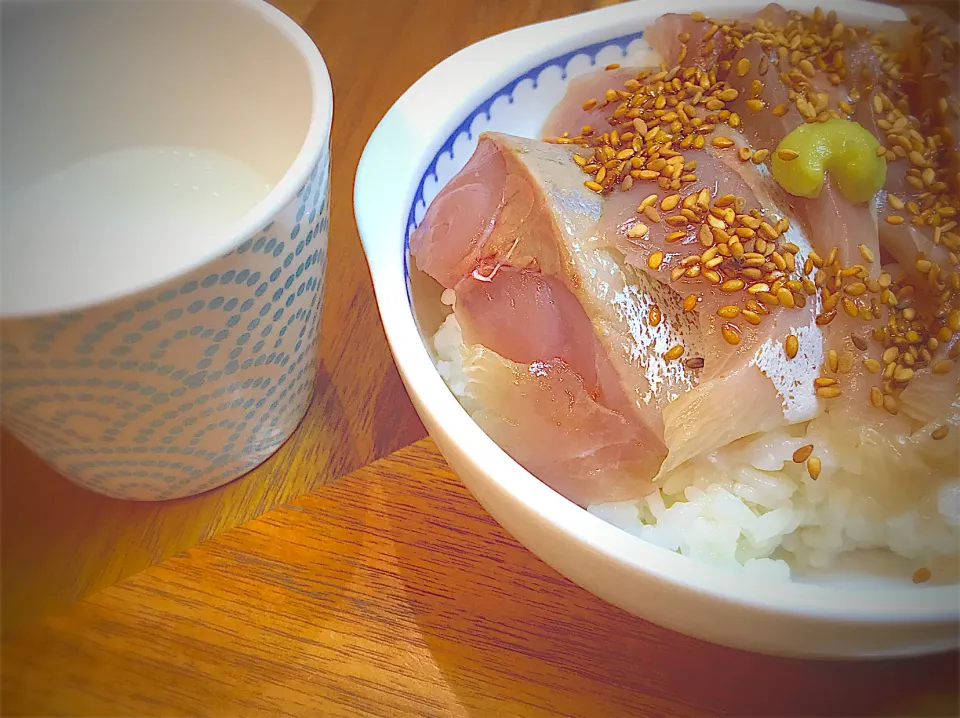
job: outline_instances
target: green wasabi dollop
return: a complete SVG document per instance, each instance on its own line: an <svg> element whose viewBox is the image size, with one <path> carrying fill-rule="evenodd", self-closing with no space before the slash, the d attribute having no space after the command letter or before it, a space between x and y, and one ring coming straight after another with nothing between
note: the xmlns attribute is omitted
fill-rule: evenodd
<svg viewBox="0 0 960 718"><path fill-rule="evenodd" d="M849 201L856 203L868 202L884 185L886 177L886 160L877 155L878 141L869 131L857 122L841 119L831 119L824 122L806 123L793 130L782 139L772 157L772 171L774 179L790 194L814 199L820 194L828 171L840 191Z"/></svg>

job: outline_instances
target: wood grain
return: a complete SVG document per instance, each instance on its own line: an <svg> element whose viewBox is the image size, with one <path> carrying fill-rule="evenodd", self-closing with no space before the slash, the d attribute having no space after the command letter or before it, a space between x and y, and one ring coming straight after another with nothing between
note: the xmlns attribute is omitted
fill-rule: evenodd
<svg viewBox="0 0 960 718"><path fill-rule="evenodd" d="M600 601L546 567L495 524L448 469L428 439L85 600L3 645L2 701L5 715L324 716L575 716L594 717L726 715L736 716L909 715L929 706L927 715L957 715L958 655L875 663L822 663L769 658L716 647L657 628Z"/></svg>

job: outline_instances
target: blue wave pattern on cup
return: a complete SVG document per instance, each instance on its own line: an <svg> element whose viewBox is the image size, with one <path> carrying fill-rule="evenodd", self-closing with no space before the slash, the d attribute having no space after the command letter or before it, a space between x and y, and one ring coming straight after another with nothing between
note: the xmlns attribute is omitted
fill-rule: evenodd
<svg viewBox="0 0 960 718"><path fill-rule="evenodd" d="M616 62L626 57L642 39L643 33L639 31L578 48L548 60L509 81L469 112L465 118L441 145L421 177L411 204L404 240L404 268L408 298L411 302L409 275L409 240L427 207L439 191L465 164L476 148L478 136L485 131L511 132L510 121L497 116L518 101L536 102L537 93L565 88L569 79L596 68L600 57L604 56L603 65ZM582 58L589 60L577 68L576 76L572 72L574 63ZM521 88L530 91L522 101L517 96ZM441 169L443 157L450 159ZM432 188L428 188L428 181L432 179Z"/></svg>
<svg viewBox="0 0 960 718"><path fill-rule="evenodd" d="M195 494L221 485L260 464L287 439L304 415L313 396L326 261L329 217L329 156L324 154L295 199L260 232L227 254L171 284L84 311L6 322L0 348L0 392L3 423L38 455L80 485L117 498L158 500Z"/></svg>

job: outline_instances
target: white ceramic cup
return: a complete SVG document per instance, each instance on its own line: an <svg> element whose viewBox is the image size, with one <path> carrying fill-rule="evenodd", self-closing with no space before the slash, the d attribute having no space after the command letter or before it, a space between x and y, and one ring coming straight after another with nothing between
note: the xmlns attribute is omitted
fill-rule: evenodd
<svg viewBox="0 0 960 718"><path fill-rule="evenodd" d="M93 491L124 499L157 500L192 495L226 483L263 462L291 435L310 403L314 385L327 248L329 151L333 95L326 67L314 43L292 20L261 0L3 0L0 62L2 174L0 218L0 406L3 422L20 440L71 480Z"/></svg>

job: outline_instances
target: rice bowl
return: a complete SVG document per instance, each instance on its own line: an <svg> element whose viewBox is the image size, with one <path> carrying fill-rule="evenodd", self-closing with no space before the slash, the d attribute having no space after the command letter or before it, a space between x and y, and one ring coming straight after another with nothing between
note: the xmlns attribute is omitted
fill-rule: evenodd
<svg viewBox="0 0 960 718"><path fill-rule="evenodd" d="M621 528L615 529L562 499L517 467L469 419L469 382L464 380L465 352L452 321L420 321L424 338L454 394L461 396L462 409L436 375L427 347L410 345L417 332L409 306L398 301L403 291L403 253L381 259L386 234L403 225L407 234L422 218L428 199L465 163L481 129L499 129L534 137L569 78L548 75L537 63L562 54L570 76L623 59L635 47L609 40L652 20L652 13L621 7L529 29L527 41L540 50L489 65L493 74L468 71L464 63L474 47L447 61L414 87L390 114L417 119L408 159L413 167L430 167L418 189L419 173L396 177L414 193L414 209L406 216L410 194L386 205L375 224L364 211L365 165L358 174L357 213L387 333L400 368L422 417L446 456L484 506L522 542L562 572L604 598L662 624L727 644L796 655L872 655L913 652L954 644L957 595L949 558L944 566L916 563L938 552L948 554L957 541L955 490L922 491L912 499L915 509L883 529L870 523L871 506L853 506L842 491L830 495L828 478L837 476L836 459L820 446L821 476L815 481L790 459L805 437L793 428L784 433L729 445L702 466L685 465L662 477L663 507L645 493L625 503L590 505L589 510ZM897 566L878 570L868 555L870 590L860 596L834 586L864 580L865 572L840 560L827 576L821 568L853 547L892 547L903 556ZM476 78L475 84L450 100L450 115L429 123L412 103L429 98L431 74L439 82L450 73ZM687 536L678 544L676 527L715 514L726 522L729 540L719 541L715 530L699 542ZM765 626L760 633L696 619L696 605L715 618L728 611L746 626ZM720 573L635 539L639 533L648 542L724 565ZM933 508L942 520L906 541L912 522ZM923 566L945 585L913 586L910 574ZM531 66L540 74L536 93L512 80ZM364 162L390 135L390 115L372 139ZM482 99L498 87L511 87L512 104ZM576 70L577 49L593 41L590 62ZM524 30L496 39L501 52L509 51ZM770 482L766 476L778 460L785 467L781 482ZM796 582L784 584L786 557L792 558ZM830 427L810 425L804 429L818 437ZM493 53L497 43L487 40L481 54ZM680 515L691 503L698 515ZM848 484L860 474L844 471ZM440 306L440 290L429 300ZM926 632L927 639L905 638ZM478 105L485 116L469 111ZM448 143L441 139L455 129Z"/></svg>

